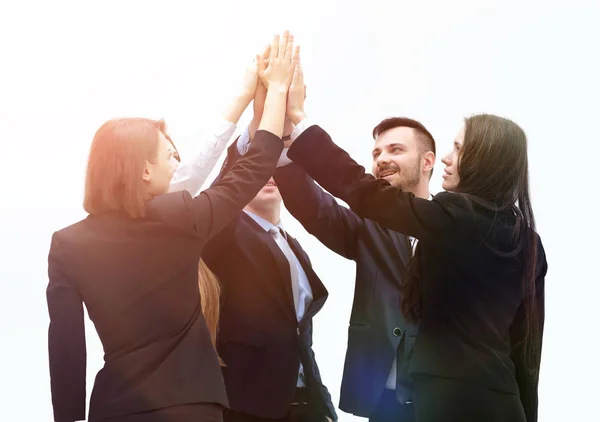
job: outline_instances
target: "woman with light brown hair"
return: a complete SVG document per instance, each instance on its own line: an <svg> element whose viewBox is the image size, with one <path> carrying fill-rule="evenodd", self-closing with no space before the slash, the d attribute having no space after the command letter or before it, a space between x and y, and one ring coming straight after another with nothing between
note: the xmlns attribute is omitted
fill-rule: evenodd
<svg viewBox="0 0 600 422"><path fill-rule="evenodd" d="M214 313L215 299L201 298L198 282L200 257L206 242L232 221L272 175L283 147L282 136L287 94L297 59L292 38L286 33L272 41L269 63L263 77L268 89L265 112L250 150L219 183L193 197L186 191L169 192L179 156L166 131L164 122L138 118L114 119L102 125L92 140L86 178L84 206L88 218L54 233L48 259L49 357L54 420L64 422L85 419L86 393L86 357L83 303L103 345L105 365L96 376L88 418L89 422L205 422L222 421L222 410L229 406L211 330L202 312L202 299L210 321ZM253 97L258 78L255 66L225 115L227 122L235 124Z"/></svg>

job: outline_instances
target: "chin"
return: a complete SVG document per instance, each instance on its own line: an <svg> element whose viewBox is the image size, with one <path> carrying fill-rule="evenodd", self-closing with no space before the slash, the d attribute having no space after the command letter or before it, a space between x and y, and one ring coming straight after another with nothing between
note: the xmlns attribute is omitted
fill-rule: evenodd
<svg viewBox="0 0 600 422"><path fill-rule="evenodd" d="M442 187L445 191L449 191L450 192L454 190L455 186L455 184L447 181L443 181L442 186Z"/></svg>

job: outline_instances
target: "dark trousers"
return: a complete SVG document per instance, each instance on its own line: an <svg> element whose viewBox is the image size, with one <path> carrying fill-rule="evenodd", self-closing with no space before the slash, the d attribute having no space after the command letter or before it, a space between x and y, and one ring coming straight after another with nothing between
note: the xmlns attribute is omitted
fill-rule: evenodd
<svg viewBox="0 0 600 422"><path fill-rule="evenodd" d="M412 403L408 403L403 405L398 401L394 390L385 389L376 408L369 418L369 422L414 422L414 408Z"/></svg>
<svg viewBox="0 0 600 422"><path fill-rule="evenodd" d="M223 407L219 405L207 403L201 404L192 404L175 406L167 408L116 417L103 420L107 422L223 422Z"/></svg>
<svg viewBox="0 0 600 422"><path fill-rule="evenodd" d="M519 396L515 394L510 394L493 390L474 384L452 379L419 374L413 376L414 385L415 422L526 422L524 411Z"/></svg>
<svg viewBox="0 0 600 422"><path fill-rule="evenodd" d="M224 411L223 422L326 422L326 416L317 412L313 406L308 402L306 390L300 387L297 391L293 401L287 414L281 418L275 419L264 418L256 416L233 411Z"/></svg>

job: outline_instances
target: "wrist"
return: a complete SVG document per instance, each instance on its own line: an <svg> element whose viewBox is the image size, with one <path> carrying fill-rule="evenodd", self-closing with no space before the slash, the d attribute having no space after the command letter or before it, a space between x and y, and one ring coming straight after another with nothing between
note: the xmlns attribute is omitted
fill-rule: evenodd
<svg viewBox="0 0 600 422"><path fill-rule="evenodd" d="M289 88L286 84L280 83L270 83L268 87L268 92L276 92L280 94L285 94L287 97L287 95Z"/></svg>

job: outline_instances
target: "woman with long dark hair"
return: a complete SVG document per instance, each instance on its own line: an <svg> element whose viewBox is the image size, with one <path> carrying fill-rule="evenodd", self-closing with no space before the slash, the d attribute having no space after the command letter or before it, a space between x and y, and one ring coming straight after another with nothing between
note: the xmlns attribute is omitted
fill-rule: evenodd
<svg viewBox="0 0 600 422"><path fill-rule="evenodd" d="M419 198L370 175L332 142L327 133L306 119L299 96L290 94L290 99L298 98L298 105L288 103L288 112L294 123L304 129L289 149L288 156L328 191L345 201L359 215L419 240L405 278L403 302L399 304L408 318L419 325L419 331L415 341L409 369L413 382L416 417L417 422L516 422L537 420L537 391L544 313L544 280L547 264L540 238L536 233L528 182L527 139L522 129L512 121L493 115L478 115L467 118L454 143L453 151L445 157L444 191L430 201Z"/></svg>
<svg viewBox="0 0 600 422"><path fill-rule="evenodd" d="M86 358L83 304L93 322L104 349L104 366L97 374L90 401L89 422L213 422L222 421L222 410L229 405L214 344L215 320L203 317L198 281L200 256L207 241L230 223L272 176L283 147L282 136L287 92L299 53L293 53L293 38L286 33L272 41L269 63L262 77L268 89L264 114L250 150L220 182L193 198L188 192L169 192L171 179L177 165L178 154L166 131L164 122L138 118L114 119L103 124L94 136L89 156L85 188L84 208L90 216L53 234L49 258L48 308L50 317L49 354L54 420L67 422L85 419L86 389ZM235 124L254 95L259 70L255 66L253 73L226 113L226 119ZM210 303L212 311L213 316L216 303Z"/></svg>

